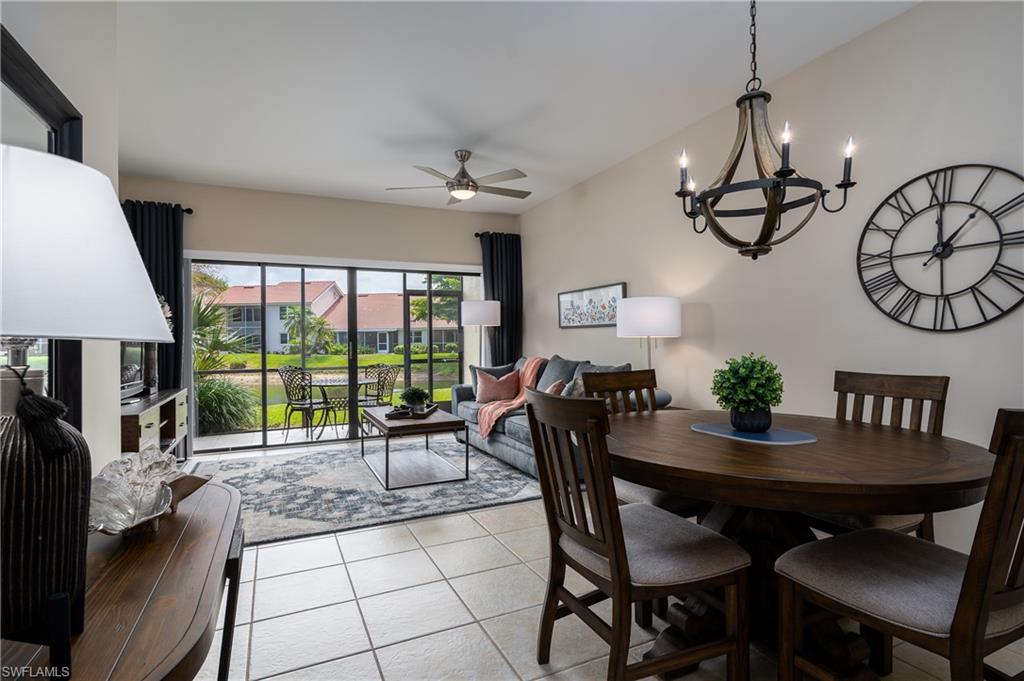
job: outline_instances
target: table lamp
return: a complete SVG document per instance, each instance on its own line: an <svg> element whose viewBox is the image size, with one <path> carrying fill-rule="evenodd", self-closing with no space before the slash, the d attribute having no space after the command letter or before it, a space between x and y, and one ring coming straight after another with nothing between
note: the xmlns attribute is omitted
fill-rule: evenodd
<svg viewBox="0 0 1024 681"><path fill-rule="evenodd" d="M100 172L67 158L7 145L0 145L0 198L0 334L9 350L8 365L1 368L0 458L3 474L0 492L4 499L0 593L2 638L50 645L50 665L70 665L70 636L81 632L84 620L86 550L91 474L88 445L77 430L58 418L64 414L63 405L42 395L42 370L28 371L24 349L38 337L54 339L98 339L172 342L172 336L110 180Z"/></svg>
<svg viewBox="0 0 1024 681"><path fill-rule="evenodd" d="M483 347L483 327L497 327L501 325L501 310L500 301L482 300L480 301L462 301L461 306L461 318L462 326L479 326L479 337L480 349L479 360L482 366L484 364Z"/></svg>
<svg viewBox="0 0 1024 681"><path fill-rule="evenodd" d="M637 337L646 339L648 369L652 369L652 338L681 337L681 304L679 298L653 296L649 297L630 297L619 300L617 310L617 338L633 338Z"/></svg>

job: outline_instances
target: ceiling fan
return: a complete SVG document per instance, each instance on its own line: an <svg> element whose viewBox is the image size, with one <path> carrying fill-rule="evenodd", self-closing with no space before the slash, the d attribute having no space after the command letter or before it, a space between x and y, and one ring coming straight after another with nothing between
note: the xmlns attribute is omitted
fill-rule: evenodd
<svg viewBox="0 0 1024 681"><path fill-rule="evenodd" d="M447 205L456 204L474 197L479 192L520 199L524 199L531 195L530 191L491 186L491 183L504 182L527 177L525 173L517 169L510 169L476 178L468 174L465 165L471 156L470 150L461 149L454 152L460 168L452 178L433 168L424 166L412 166L417 169L444 181L444 185L405 187L390 187L385 190L431 189L446 188L450 196Z"/></svg>

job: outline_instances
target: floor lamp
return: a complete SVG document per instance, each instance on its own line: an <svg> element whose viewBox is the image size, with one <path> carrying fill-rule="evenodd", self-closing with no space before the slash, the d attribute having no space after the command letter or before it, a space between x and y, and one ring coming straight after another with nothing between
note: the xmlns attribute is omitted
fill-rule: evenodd
<svg viewBox="0 0 1024 681"><path fill-rule="evenodd" d="M681 336L681 304L679 299L674 297L653 297L632 297L619 300L617 310L617 338L646 338L647 356L647 368L652 369L652 338L672 338Z"/></svg>
<svg viewBox="0 0 1024 681"><path fill-rule="evenodd" d="M171 343L172 336L111 183L103 173L61 156L0 144L3 241L0 251L0 335L9 351L8 365L0 368L0 466L4 473L0 489L5 504L0 526L4 550L0 559L0 633L4 638L50 645L49 665L70 668L70 637L81 632L84 624L86 552L91 470L90 452L82 434L61 419L65 406L41 394L42 371L28 368L24 350L36 338L130 340ZM118 395L115 387L108 399L116 406Z"/></svg>
<svg viewBox="0 0 1024 681"><path fill-rule="evenodd" d="M470 326L477 326L479 331L480 354L479 359L481 365L485 365L483 353L483 327L499 327L501 323L501 310L500 301L482 300L480 301L462 301L461 306L461 322L463 327Z"/></svg>

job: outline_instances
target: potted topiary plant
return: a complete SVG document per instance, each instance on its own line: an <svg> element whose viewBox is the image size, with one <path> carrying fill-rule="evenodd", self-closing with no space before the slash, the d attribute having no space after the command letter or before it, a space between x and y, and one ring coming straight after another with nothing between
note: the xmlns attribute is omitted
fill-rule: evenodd
<svg viewBox="0 0 1024 681"><path fill-rule="evenodd" d="M410 407L413 412L424 412L426 403L429 401L430 396L428 392L420 387L413 386L407 388L402 391L401 396L402 402Z"/></svg>
<svg viewBox="0 0 1024 681"><path fill-rule="evenodd" d="M740 357L727 359L725 368L714 371L712 391L721 407L730 411L730 423L735 430L743 432L766 432L771 426L771 407L780 404L783 391L783 382L777 366L763 356L755 356L751 353Z"/></svg>

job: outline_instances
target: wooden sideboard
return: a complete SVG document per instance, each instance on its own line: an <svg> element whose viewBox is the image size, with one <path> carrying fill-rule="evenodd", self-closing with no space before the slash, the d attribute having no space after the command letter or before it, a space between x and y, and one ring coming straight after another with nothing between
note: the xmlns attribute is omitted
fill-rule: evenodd
<svg viewBox="0 0 1024 681"><path fill-rule="evenodd" d="M218 677L222 681L228 677L244 539L240 515L240 495L233 487L211 481L181 502L176 513L162 517L158 532L125 539L119 536L91 535L89 539L86 578L85 625L82 633L72 638L71 681L183 681L194 677L203 664L213 641L226 579L228 591ZM49 663L47 649L36 645L3 641L4 666L20 678L48 678L44 672Z"/></svg>
<svg viewBox="0 0 1024 681"><path fill-rule="evenodd" d="M175 451L178 459L185 459L182 446L188 436L189 424L189 394L187 388L163 389L138 400L121 406L121 452L139 452L151 445L157 446L162 452Z"/></svg>

